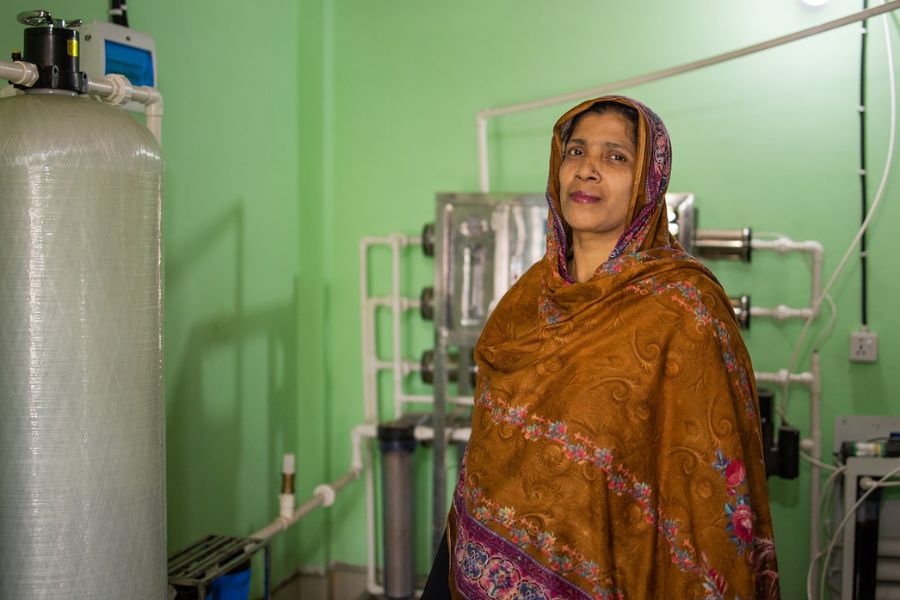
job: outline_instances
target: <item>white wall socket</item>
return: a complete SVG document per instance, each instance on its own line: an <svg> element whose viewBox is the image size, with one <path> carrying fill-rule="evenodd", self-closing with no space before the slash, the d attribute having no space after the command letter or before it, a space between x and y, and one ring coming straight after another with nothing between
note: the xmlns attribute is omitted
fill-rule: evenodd
<svg viewBox="0 0 900 600"><path fill-rule="evenodd" d="M850 339L850 350L849 357L852 362L876 362L878 345L877 342L877 334L873 332L865 330L851 332Z"/></svg>

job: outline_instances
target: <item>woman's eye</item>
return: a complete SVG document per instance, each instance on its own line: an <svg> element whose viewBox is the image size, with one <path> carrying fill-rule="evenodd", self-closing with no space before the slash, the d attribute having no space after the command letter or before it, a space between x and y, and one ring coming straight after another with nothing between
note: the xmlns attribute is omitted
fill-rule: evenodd
<svg viewBox="0 0 900 600"><path fill-rule="evenodd" d="M575 157L584 155L582 149L575 147L577 148L570 148L567 152L567 156L571 156Z"/></svg>
<svg viewBox="0 0 900 600"><path fill-rule="evenodd" d="M627 159L628 158L624 155L620 154L612 154L610 158L615 161L626 161Z"/></svg>

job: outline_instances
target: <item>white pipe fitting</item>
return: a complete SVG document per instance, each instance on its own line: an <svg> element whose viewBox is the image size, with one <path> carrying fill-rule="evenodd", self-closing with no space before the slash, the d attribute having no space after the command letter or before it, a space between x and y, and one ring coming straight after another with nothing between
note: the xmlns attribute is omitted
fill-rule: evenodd
<svg viewBox="0 0 900 600"><path fill-rule="evenodd" d="M287 453L283 455L283 464L282 473L291 475L295 474L295 455L291 453Z"/></svg>
<svg viewBox="0 0 900 600"><path fill-rule="evenodd" d="M488 145L488 138L487 131L488 117L482 113L478 113L476 117L476 126L478 138L479 179L481 192L486 194L489 190L489 168Z"/></svg>
<svg viewBox="0 0 900 600"><path fill-rule="evenodd" d="M38 70L36 65L22 61L16 61L12 62L0 61L0 79L4 79L14 84L30 87L38 80L39 76Z"/></svg>
<svg viewBox="0 0 900 600"><path fill-rule="evenodd" d="M106 76L106 80L110 85L112 89L108 95L102 98L103 101L114 105L124 105L130 101L134 90L131 86L129 80L124 76L117 74L111 74Z"/></svg>
<svg viewBox="0 0 900 600"><path fill-rule="evenodd" d="M290 519L293 515L295 500L295 494L279 494L279 501L280 508L279 513L279 517L285 519Z"/></svg>
<svg viewBox="0 0 900 600"><path fill-rule="evenodd" d="M365 423L354 427L351 434L351 442L352 446L351 465L352 469L361 473L364 468L361 447L363 437L373 439L377 436L376 426L369 423Z"/></svg>
<svg viewBox="0 0 900 600"><path fill-rule="evenodd" d="M335 488L328 484L321 484L314 489L314 495L321 496L323 501L322 503L324 507L328 507L334 504L336 496Z"/></svg>

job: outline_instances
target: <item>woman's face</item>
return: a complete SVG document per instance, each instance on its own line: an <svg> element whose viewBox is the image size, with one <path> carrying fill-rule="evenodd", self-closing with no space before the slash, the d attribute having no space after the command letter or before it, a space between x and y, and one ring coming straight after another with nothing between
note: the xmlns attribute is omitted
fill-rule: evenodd
<svg viewBox="0 0 900 600"><path fill-rule="evenodd" d="M615 113L588 113L579 120L566 145L559 171L560 199L563 217L578 237L588 236L617 241L624 229L631 196L634 177L636 151L632 125Z"/></svg>

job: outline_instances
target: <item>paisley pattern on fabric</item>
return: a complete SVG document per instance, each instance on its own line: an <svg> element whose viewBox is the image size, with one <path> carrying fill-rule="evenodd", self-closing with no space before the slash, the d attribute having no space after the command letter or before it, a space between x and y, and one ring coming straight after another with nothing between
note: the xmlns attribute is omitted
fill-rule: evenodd
<svg viewBox="0 0 900 600"><path fill-rule="evenodd" d="M663 122L645 106L618 95L587 102L565 113L554 128L547 195L549 208L546 257L520 277L495 308L474 351L478 373L470 439L448 523L451 569L449 587L455 598L562 598L774 600L780 597L752 367L728 299L713 275L685 252L668 232L664 196L671 172L671 146ZM597 101L621 102L639 111L635 182L625 230L612 254L587 282L576 283L566 271L570 231L560 215L558 174L563 136L573 118Z"/></svg>
<svg viewBox="0 0 900 600"><path fill-rule="evenodd" d="M517 518L513 509L499 506L485 500L476 488L470 491L473 502L480 503L476 518L464 517L459 520L454 554L451 559L458 589L466 592L466 597L513 598L528 598L552 600L583 598L601 598L605 600L625 600L620 593L606 587L598 565L587 561L571 548L554 549L555 538L551 532L539 531L525 519ZM594 582L591 593L584 592L559 575L576 571ZM510 530L509 541L492 532L482 524L490 522L500 523ZM537 550L549 560L549 568L543 566L519 547L530 547ZM457 497L453 508L457 515L465 515L462 499Z"/></svg>

